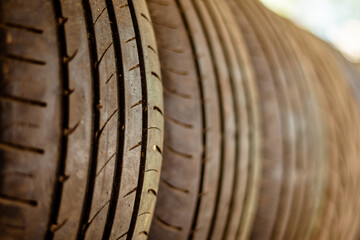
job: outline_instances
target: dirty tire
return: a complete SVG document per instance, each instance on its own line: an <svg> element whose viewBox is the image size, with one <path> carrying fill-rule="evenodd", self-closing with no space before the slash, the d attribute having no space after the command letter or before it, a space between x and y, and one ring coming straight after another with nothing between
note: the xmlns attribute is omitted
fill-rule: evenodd
<svg viewBox="0 0 360 240"><path fill-rule="evenodd" d="M151 239L235 239L241 225L251 221L249 217L255 209L255 204L247 209L243 209L243 203L255 198L259 168L258 140L259 124L254 86L244 86L243 79L248 78L248 85L253 85L249 61L244 55L246 51L239 32L231 27L236 25L226 4L215 1L165 0L147 0L157 38L164 88L165 133L164 158L157 205L149 237ZM246 60L248 65L242 66ZM221 33L219 38L217 31Z"/></svg>
<svg viewBox="0 0 360 240"><path fill-rule="evenodd" d="M10 0L0 2L0 165L0 239L147 239L156 200L161 169L163 134L163 108L161 75L155 38L145 0L84 0L75 2L70 0L42 0L36 1Z"/></svg>

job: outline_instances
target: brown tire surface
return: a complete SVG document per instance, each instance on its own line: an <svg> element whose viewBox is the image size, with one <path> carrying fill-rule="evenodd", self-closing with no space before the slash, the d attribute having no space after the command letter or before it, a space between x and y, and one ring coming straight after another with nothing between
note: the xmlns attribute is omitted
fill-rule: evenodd
<svg viewBox="0 0 360 240"><path fill-rule="evenodd" d="M0 239L146 239L154 210L162 160L163 116L162 85L155 38L145 0L84 0L80 1L62 0L42 0L36 1L10 0L0 2L0 63L1 67L0 90Z"/></svg>
<svg viewBox="0 0 360 240"><path fill-rule="evenodd" d="M241 225L249 225L255 208L257 183L259 170L258 151L259 125L256 94L254 90L253 73L247 58L245 46L227 5L223 2L214 1L168 0L147 0L157 38L164 85L165 135L164 160L160 184L158 201L149 239L235 239Z"/></svg>
<svg viewBox="0 0 360 240"><path fill-rule="evenodd" d="M264 40L259 35L258 29L254 28L254 19L245 6L245 1L229 0L233 14L235 14L239 29L244 33L245 42L250 53L252 63L255 70L260 104L262 123L262 153L261 158L262 164L261 180L259 188L259 201L252 229L249 229L252 239L269 239L275 219L281 191L282 179L284 168L284 144L283 137L286 133L286 129L284 130L282 111L286 108L287 100L284 95L279 94L279 86L277 83L279 76L273 71L278 63L274 57L274 49L264 49ZM240 239L248 239L249 237L243 235Z"/></svg>

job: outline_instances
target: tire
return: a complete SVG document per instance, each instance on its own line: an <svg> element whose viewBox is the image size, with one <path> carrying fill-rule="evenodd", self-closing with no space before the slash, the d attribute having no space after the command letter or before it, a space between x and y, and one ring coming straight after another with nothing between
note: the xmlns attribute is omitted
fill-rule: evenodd
<svg viewBox="0 0 360 240"><path fill-rule="evenodd" d="M276 62L269 61L268 57L269 51L264 51L264 40L260 39L256 30L253 26L253 18L246 13L245 1L229 0L233 14L236 16L238 27L244 34L245 41L250 53L252 63L256 72L257 86L261 107L261 118L263 119L262 130L262 166L261 179L259 189L259 201L254 222L250 231L251 237L244 236L240 239L268 239L271 233L271 230L274 223L281 190L282 181L282 177L284 166L283 154L284 146L283 141L284 127L282 124L282 117L281 115L285 102L281 107L280 100L287 101L284 97L281 99L276 84L277 77L272 71Z"/></svg>
<svg viewBox="0 0 360 240"><path fill-rule="evenodd" d="M69 0L42 0L36 1L10 0L0 2L0 42L1 46L0 111L0 239L146 239L148 234L157 196L162 158L163 128L163 106L161 78L155 38L145 1L107 0L85 0L77 2Z"/></svg>
<svg viewBox="0 0 360 240"><path fill-rule="evenodd" d="M264 174L261 195L261 202L257 214L252 232L251 239L283 239L285 223L288 219L290 206L294 190L295 174L295 162L299 148L298 147L300 137L296 131L295 126L299 125L298 121L301 121L301 117L294 118L297 116L304 116L299 111L297 104L299 102L297 87L294 86L295 81L292 72L287 72L282 69L291 69L289 62L286 58L283 46L279 44L277 37L270 23L271 22L256 4L250 1L238 1L243 13L246 17L259 41L264 52L264 60L267 61L270 67L270 73L273 79L280 112L280 119L281 127L278 132L281 134L280 141L282 148L280 161L281 169L277 171L277 166L267 165L263 170ZM268 175L269 171L273 173L278 182L272 182L268 181ZM270 196L268 191L273 192ZM274 191L278 188L278 192Z"/></svg>
<svg viewBox="0 0 360 240"><path fill-rule="evenodd" d="M243 67L243 62L248 61L241 36L237 30L225 24L234 21L226 4L217 1L163 0L147 0L157 38L164 86L165 131L164 160L159 190L159 196L149 239L220 239L224 238L235 239L241 224L248 225L255 207L253 202L247 210L241 203L255 200L259 168L259 122L256 96L250 64ZM223 37L218 37L217 31L222 31ZM249 80L245 86L242 77Z"/></svg>
<svg viewBox="0 0 360 240"><path fill-rule="evenodd" d="M260 6L263 12L268 15L269 23L273 22L273 29L277 32L279 44L283 47L288 56L288 63L292 62L292 66L288 69L292 69L295 79L293 82L298 90L299 102L302 108L301 112L298 113L298 120L296 133L298 136L298 144L296 148L297 157L295 171L295 176L294 195L290 203L290 211L291 215L285 224L279 224L277 231L273 228L273 236L275 232L280 238L282 233L284 239L301 239L301 237L295 237L296 231L301 232L300 223L310 222L312 214L316 208L315 202L319 200L319 191L313 190L320 185L319 178L315 177L321 172L321 152L324 151L321 137L321 126L318 120L319 118L318 114L319 103L313 93L310 82L314 79L313 73L304 67L301 63L307 62L299 52L299 46L295 45L292 34L288 34L290 31L290 23L269 11L266 11L264 7ZM316 149L312 146L317 145ZM277 217L277 220L281 218Z"/></svg>

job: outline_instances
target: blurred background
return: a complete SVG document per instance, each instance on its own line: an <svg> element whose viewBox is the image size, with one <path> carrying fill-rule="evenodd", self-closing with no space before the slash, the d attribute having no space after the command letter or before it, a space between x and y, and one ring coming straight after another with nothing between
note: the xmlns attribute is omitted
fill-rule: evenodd
<svg viewBox="0 0 360 240"><path fill-rule="evenodd" d="M261 0L266 6L281 16L291 19L297 24L306 29L312 32L319 37L329 42L342 52L350 61L360 64L360 0Z"/></svg>

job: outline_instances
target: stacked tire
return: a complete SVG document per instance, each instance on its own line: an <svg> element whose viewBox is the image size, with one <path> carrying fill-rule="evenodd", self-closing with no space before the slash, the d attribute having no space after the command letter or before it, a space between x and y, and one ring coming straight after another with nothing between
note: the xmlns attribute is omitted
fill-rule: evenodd
<svg viewBox="0 0 360 240"><path fill-rule="evenodd" d="M266 9L258 1L244 0L41 0L36 1L8 0L0 3L0 239L199 239L356 239L360 237L360 165L358 161L360 138L360 75L357 68L329 45Z"/></svg>
<svg viewBox="0 0 360 240"><path fill-rule="evenodd" d="M150 225L157 192L162 157L163 125L163 113L162 87L155 38L145 1L45 1L15 1L1 1L2 34L1 59L2 70L1 87L1 211L1 239L105 239L123 236L130 238L146 237Z"/></svg>

